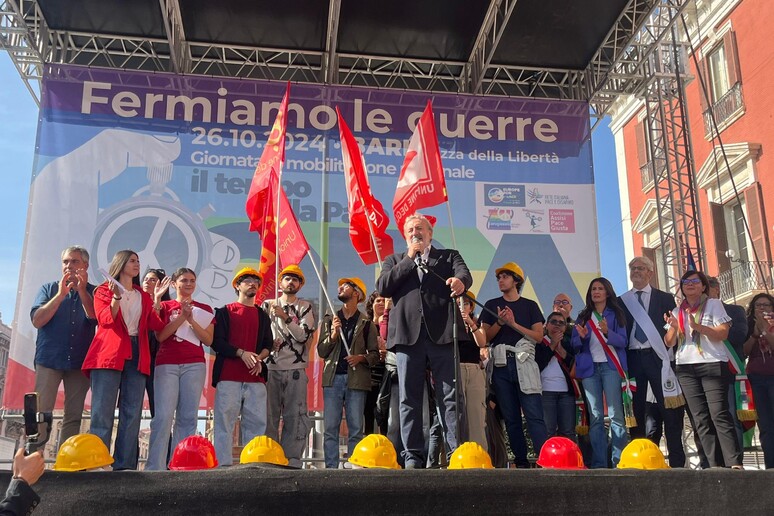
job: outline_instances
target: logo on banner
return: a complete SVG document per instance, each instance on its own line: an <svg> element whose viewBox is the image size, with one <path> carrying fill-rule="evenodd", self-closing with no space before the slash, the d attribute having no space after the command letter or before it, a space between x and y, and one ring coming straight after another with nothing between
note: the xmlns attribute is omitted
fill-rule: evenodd
<svg viewBox="0 0 774 516"><path fill-rule="evenodd" d="M530 226L530 232L540 233L543 232L543 226L542 222L544 217L544 210L522 210L529 222Z"/></svg>
<svg viewBox="0 0 774 516"><path fill-rule="evenodd" d="M562 209L549 209L550 229L550 233L575 233L575 229L574 210Z"/></svg>
<svg viewBox="0 0 774 516"><path fill-rule="evenodd" d="M489 212L487 216L487 229L490 230L509 231L515 227L518 227L518 224L513 224L513 220L515 213L513 209L488 209Z"/></svg>
<svg viewBox="0 0 774 516"><path fill-rule="evenodd" d="M542 204L542 200L544 196L540 193L537 187L527 191L530 200L530 204Z"/></svg>
<svg viewBox="0 0 774 516"><path fill-rule="evenodd" d="M525 185L499 185L485 184L484 188L485 194L485 206L502 206L525 207Z"/></svg>

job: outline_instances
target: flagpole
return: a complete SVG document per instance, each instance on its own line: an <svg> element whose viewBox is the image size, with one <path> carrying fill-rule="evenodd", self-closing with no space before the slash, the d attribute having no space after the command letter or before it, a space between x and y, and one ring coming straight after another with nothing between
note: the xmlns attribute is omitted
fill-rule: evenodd
<svg viewBox="0 0 774 516"><path fill-rule="evenodd" d="M448 199L448 191L447 193L447 200L446 202L448 214L452 240L453 247L454 249L458 249L455 235L453 222L452 217L452 213L450 207L450 203Z"/></svg>

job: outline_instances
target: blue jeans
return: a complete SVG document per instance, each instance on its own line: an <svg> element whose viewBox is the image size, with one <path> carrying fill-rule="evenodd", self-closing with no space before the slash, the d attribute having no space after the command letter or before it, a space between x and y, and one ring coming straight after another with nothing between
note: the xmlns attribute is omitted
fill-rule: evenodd
<svg viewBox="0 0 774 516"><path fill-rule="evenodd" d="M339 438L342 415L342 409L346 410L346 419L348 431L348 453L350 457L355 447L362 438L365 402L368 391L347 388L348 374L335 374L332 386L323 388L324 408L324 456L326 469L337 469L339 465Z"/></svg>
<svg viewBox="0 0 774 516"><path fill-rule="evenodd" d="M527 428L532 439L534 451L537 456L547 438L547 431L544 419L542 398L541 394L524 394L520 388L515 358L509 353L505 367L493 367L492 381L498 405L505 421L510 447L514 454L516 467L529 467L527 456L528 449L523 431L522 416L522 410L527 423Z"/></svg>
<svg viewBox="0 0 774 516"><path fill-rule="evenodd" d="M575 441L576 439L575 425L576 421L576 411L575 396L566 392L559 392L543 391L542 398L544 419L549 437L560 436L566 437Z"/></svg>
<svg viewBox="0 0 774 516"><path fill-rule="evenodd" d="M774 376L766 375L750 374L749 378L751 385L757 413L761 445L763 450L765 467L767 469L774 468Z"/></svg>
<svg viewBox="0 0 774 516"><path fill-rule="evenodd" d="M92 395L92 408L90 432L100 438L110 450L117 399L120 391L118 426L113 456L115 460L113 470L137 469L138 459L138 440L145 387L146 376L138 371L136 359L126 361L123 371L108 369L95 369L90 372Z"/></svg>
<svg viewBox="0 0 774 516"><path fill-rule="evenodd" d="M620 459L622 450L628 442L628 434L625 426L621 384L621 378L616 370L612 369L607 362L594 363L594 372L592 376L581 380L588 399L590 415L590 424L589 433L592 449L592 461L591 468L604 468L608 466L607 447L607 434L604 421L604 401L607 401L608 416L611 421L612 447L612 464L615 469Z"/></svg>
<svg viewBox="0 0 774 516"><path fill-rule="evenodd" d="M155 414L151 422L150 442L146 470L165 470L171 453L181 440L196 433L198 409L206 375L206 363L189 363L185 364L164 364L156 366L154 381L155 405ZM174 419L174 430L170 444L170 434Z"/></svg>
<svg viewBox="0 0 774 516"><path fill-rule="evenodd" d="M265 384L257 382L248 383L228 381L221 381L217 383L214 405L214 445L219 466L231 466L233 462L233 457L232 453L234 426L241 413L240 432L241 442L243 446L248 444L255 436L265 435L267 424L267 394Z"/></svg>

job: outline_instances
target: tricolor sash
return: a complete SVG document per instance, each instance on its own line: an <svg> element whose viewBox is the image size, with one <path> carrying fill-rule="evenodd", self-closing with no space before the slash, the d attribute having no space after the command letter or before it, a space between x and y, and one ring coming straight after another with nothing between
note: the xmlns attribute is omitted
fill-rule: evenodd
<svg viewBox="0 0 774 516"><path fill-rule="evenodd" d="M729 358L728 365L729 368L735 376L734 388L736 404L737 416L740 421L753 421L757 420L757 414L753 398L751 385L747 376L745 373L744 362L738 355L729 340L724 341Z"/></svg>
<svg viewBox="0 0 774 516"><path fill-rule="evenodd" d="M629 429L638 425L634 416L633 407L633 394L636 390L636 382L628 377L627 373L623 368L621 363L614 348L608 343L608 339L603 335L599 326L603 316L594 310L593 314L596 321L590 319L587 323L599 341L606 355L609 362L612 363L621 378L621 382L623 405L626 425Z"/></svg>

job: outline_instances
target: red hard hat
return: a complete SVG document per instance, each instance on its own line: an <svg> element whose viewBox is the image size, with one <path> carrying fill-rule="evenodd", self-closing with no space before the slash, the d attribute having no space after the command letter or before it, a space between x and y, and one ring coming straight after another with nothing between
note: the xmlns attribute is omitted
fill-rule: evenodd
<svg viewBox="0 0 774 516"><path fill-rule="evenodd" d="M577 444L569 438L556 436L547 440L541 449L537 463L542 468L565 469L586 469L583 460L582 454Z"/></svg>
<svg viewBox="0 0 774 516"><path fill-rule="evenodd" d="M170 470L191 470L210 469L218 466L215 450L213 445L206 437L195 435L183 439L176 447L169 465Z"/></svg>

